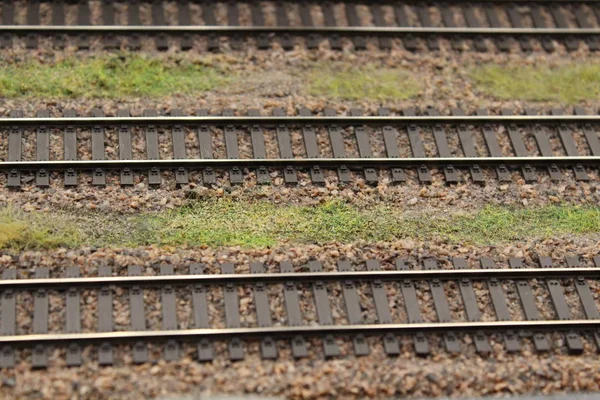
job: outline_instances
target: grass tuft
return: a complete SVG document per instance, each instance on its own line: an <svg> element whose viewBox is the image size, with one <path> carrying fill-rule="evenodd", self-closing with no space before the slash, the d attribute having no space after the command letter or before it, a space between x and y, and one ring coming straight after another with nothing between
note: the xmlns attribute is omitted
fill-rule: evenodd
<svg viewBox="0 0 600 400"><path fill-rule="evenodd" d="M534 66L510 66L488 65L477 67L470 71L470 77L476 81L483 92L496 98L508 100L553 101L569 104L574 104L585 100L596 99L600 93L600 65L588 64L569 64L555 68L542 65Z"/></svg>
<svg viewBox="0 0 600 400"><path fill-rule="evenodd" d="M69 226L68 222L60 218L50 218L46 215L41 213L25 213L11 207L0 209L0 249L24 250L35 249L48 249L63 246L69 247L78 245L82 240L78 233L77 228Z"/></svg>
<svg viewBox="0 0 600 400"><path fill-rule="evenodd" d="M208 91L227 82L229 78L218 68L182 61L169 61L125 54L81 59L73 57L54 63L48 64L35 60L30 60L15 62L0 62L0 92L3 97L13 98L18 97L43 98L108 98L155 97L167 95L184 94Z"/></svg>
<svg viewBox="0 0 600 400"><path fill-rule="evenodd" d="M350 100L361 100L365 99L378 100L405 100L416 96L422 88L414 75L403 69L381 68L370 65L362 67L349 67L341 65L322 65L313 69L308 78L309 84L308 91L311 95Z"/></svg>

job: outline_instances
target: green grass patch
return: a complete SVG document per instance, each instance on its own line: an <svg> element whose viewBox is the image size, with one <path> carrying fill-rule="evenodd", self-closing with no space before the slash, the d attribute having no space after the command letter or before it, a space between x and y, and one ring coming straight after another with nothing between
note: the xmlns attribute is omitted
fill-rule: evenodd
<svg viewBox="0 0 600 400"><path fill-rule="evenodd" d="M495 245L526 239L542 239L567 235L597 235L600 231L600 207L551 206L532 209L489 206L475 212L441 215L415 214L396 207L382 205L363 209L338 201L326 203L318 206L274 205L264 201L249 204L227 200L198 201L179 209L160 213L125 216L99 212L80 214L58 212L46 213L36 212L26 213L10 208L0 209L0 248L14 250L85 246L98 246L239 246L245 248L262 248L288 244L321 244L329 242L352 243L360 241L372 242L405 239L425 240L442 237L456 243L471 243L481 245Z"/></svg>
<svg viewBox="0 0 600 400"><path fill-rule="evenodd" d="M531 238L547 239L561 235L580 235L600 233L600 207L552 206L533 209L520 209L496 207L487 207L472 215L460 214L441 219L437 227L441 236L445 236L456 242L466 241L478 244L490 245L517 240ZM434 233L430 227L429 234Z"/></svg>
<svg viewBox="0 0 600 400"><path fill-rule="evenodd" d="M368 214L341 202L332 202L316 207L278 206L265 202L258 202L250 205L235 201L224 201L210 201L206 203L197 203L170 213L154 217L152 225L161 227L155 234L151 241L163 244L173 245L190 244L194 245L203 244L210 246L232 245L246 247L269 247L282 243L322 243L330 241L350 242L361 238L370 239Z"/></svg>
<svg viewBox="0 0 600 400"><path fill-rule="evenodd" d="M511 100L554 101L566 104L572 104L591 99L597 99L600 92L600 65L589 64L577 64L573 63L554 68L543 65L529 66L510 66L488 65L480 66L471 70L469 76L478 84L480 89L487 94L500 99Z"/></svg>
<svg viewBox="0 0 600 400"><path fill-rule="evenodd" d="M165 60L125 54L90 58L71 57L54 63L44 63L34 59L12 62L0 61L0 95L11 98L18 97L45 98L110 98L155 97L170 95L195 93L208 91L229 81L229 77L220 68L178 60Z"/></svg>
<svg viewBox="0 0 600 400"><path fill-rule="evenodd" d="M416 96L422 88L416 76L403 69L375 67L374 65L367 65L363 67L349 67L342 64L320 65L312 69L307 80L309 94L349 100L360 100L364 99L379 100L405 100Z"/></svg>

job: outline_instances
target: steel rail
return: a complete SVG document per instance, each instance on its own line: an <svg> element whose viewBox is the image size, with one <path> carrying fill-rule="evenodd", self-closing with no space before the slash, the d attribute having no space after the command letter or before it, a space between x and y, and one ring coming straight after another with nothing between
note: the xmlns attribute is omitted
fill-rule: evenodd
<svg viewBox="0 0 600 400"><path fill-rule="evenodd" d="M600 28L483 28L461 27L355 27L299 26L238 26L158 25L0 25L0 33L60 33L64 34L99 33L123 34L132 33L161 34L167 33L180 34L188 33L229 35L282 33L301 35L327 34L348 35L375 35L379 36L410 35L477 35L494 36L517 35L578 36L600 35Z"/></svg>
<svg viewBox="0 0 600 400"><path fill-rule="evenodd" d="M600 0L439 0L434 3L459 3L471 4L484 3L488 4L491 3L511 3L521 5L533 4L536 5L548 3L548 4L555 3L571 4L590 3L599 3ZM423 3L423 0L405 0L404 3L408 4L415 3ZM394 0L380 0L381 4L390 3L394 3ZM342 0L343 3L349 2L353 2L355 0Z"/></svg>
<svg viewBox="0 0 600 400"><path fill-rule="evenodd" d="M532 4L557 3L573 4L584 3L599 3L600 0L439 0L435 3L464 3L468 4L479 3L513 3L521 5ZM395 5L395 0L380 0L376 2L382 5L391 3ZM423 0L404 0L404 3L408 4L417 3L423 3ZM357 0L337 0L338 3L357 3ZM264 2L264 0L246 0L246 3L254 4ZM46 3L61 2L65 0L45 0ZM125 3L125 1L117 1L114 3ZM317 4L314 0L307 2ZM294 3L294 1L286 1L286 3ZM366 0L364 3L368 3Z"/></svg>
<svg viewBox="0 0 600 400"><path fill-rule="evenodd" d="M123 286L134 285L157 285L164 284L172 285L211 284L218 285L227 284L280 283L292 281L303 282L350 280L370 281L374 280L429 279L454 280L465 279L540 279L581 277L588 278L600 278L600 269L594 268L577 267L575 268L562 268L484 269L428 270L392 270L358 271L309 272L287 273L264 273L176 275L128 276L61 278L37 279L22 279L0 280L0 290L15 289L23 289L81 287L81 288L100 287L111 285Z"/></svg>
<svg viewBox="0 0 600 400"><path fill-rule="evenodd" d="M586 3L599 3L600 0L439 0L434 3L464 3L468 4L479 3L512 3L521 5L532 4L557 3L573 4ZM395 0L380 0L375 2L382 5L391 3L395 5ZM404 0L403 3L407 4L418 3L416 4L423 3L423 0ZM355 0L337 0L338 3L360 3ZM254 4L264 2L264 0L247 0L244 2ZM44 0L48 3L65 1L63 0ZM114 3L125 3L125 1L117 1ZM317 4L314 0L307 2ZM286 3L294 3L294 1L286 1ZM368 3L368 1L364 1L364 3ZM302 0L297 2L303 2Z"/></svg>
<svg viewBox="0 0 600 400"><path fill-rule="evenodd" d="M38 118L32 117L18 118L0 117L0 126L106 126L129 125L257 125L322 125L407 124L415 124L464 123L468 124L503 123L595 123L600 122L600 115L488 115L484 116L474 115L461 116L443 115L441 116L338 116L334 117L322 116L311 116L307 117L299 116L188 116L178 117L170 116L148 117L60 117Z"/></svg>
<svg viewBox="0 0 600 400"><path fill-rule="evenodd" d="M555 3L571 4L590 3L600 3L600 0L439 0L434 3L436 4L441 3L441 4L445 3L460 4L460 3L469 4L486 3L484 4L495 3L511 3L521 5L533 4L536 5L548 3L548 4ZM408 4L422 4L424 0L404 0L403 3ZM396 4L395 0L380 0L376 2L382 4ZM341 3L356 3L356 0L337 0ZM259 2L262 0L250 0L254 2Z"/></svg>
<svg viewBox="0 0 600 400"><path fill-rule="evenodd" d="M350 169L355 169L367 167L391 167L395 166L402 167L427 165L432 166L452 165L456 167L469 166L475 164L483 166L508 165L571 165L575 164L588 165L596 165L600 163L600 156L557 156L555 157L468 157L444 158L440 157L422 158L305 158L283 159L168 159L154 160L85 160L67 161L63 160L47 161L10 161L0 162L0 170L37 170L41 169L54 170L74 169L79 170L108 169L120 169L124 168L139 169L158 167L166 169L173 168L227 168L236 167L241 168L262 167L286 167L292 165L299 168L307 168L317 165L324 168L344 165Z"/></svg>
<svg viewBox="0 0 600 400"><path fill-rule="evenodd" d="M172 339L187 340L204 338L223 339L234 337L243 338L258 338L266 336L289 337L294 337L298 335L348 335L355 334L374 335L386 333L406 334L420 332L429 333L453 331L462 332L489 331L524 330L542 331L589 330L600 328L600 320L595 319L575 320L515 321L464 322L430 323L413 323L348 325L288 326L257 327L251 328L197 329L175 330L143 331L123 331L80 333L60 333L0 336L0 344L7 345L16 345L54 343L87 343L111 340L123 341L136 340L165 340Z"/></svg>

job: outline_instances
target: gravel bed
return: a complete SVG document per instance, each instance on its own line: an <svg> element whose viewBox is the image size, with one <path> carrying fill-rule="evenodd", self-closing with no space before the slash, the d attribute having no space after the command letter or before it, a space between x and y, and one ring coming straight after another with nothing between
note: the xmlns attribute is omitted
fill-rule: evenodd
<svg viewBox="0 0 600 400"><path fill-rule="evenodd" d="M106 42L105 38L97 34L90 34L81 39L73 35L61 35L41 36L37 37L39 49L46 49L58 48L60 42L60 52L64 46L68 51L76 51L82 47L96 51L104 51ZM439 49L433 51L429 49L427 39L421 39L417 38L415 50L417 54L425 54L431 52L438 54L450 54L456 52L460 54L474 53L478 51L473 40L465 39L447 39L443 38L433 39ZM150 52L157 51L157 40L165 39L170 52L188 51L190 48L182 49L182 35L167 34L162 36L137 36L140 41L135 43L135 49ZM509 38L507 48L509 53L522 57L528 57L531 53L541 57L547 53L541 42L535 38L518 40ZM258 51L258 39L253 37L242 39L232 39L225 37L218 37L219 50L226 53L239 52L241 48ZM578 49L574 51L569 50L563 41L550 40L552 47L552 54L566 55L591 52L584 40L578 41ZM208 46L209 36L193 35L188 36L191 40L192 52L205 54L214 50ZM133 42L129 36L115 34L111 36L115 40L119 50L126 51L134 48ZM306 39L300 36L290 36L295 51L316 52L308 49ZM380 52L380 39L376 37L363 36L368 52ZM413 54L412 50L407 50L402 38L390 38L392 51ZM355 44L351 38L340 37L342 53L348 54L355 51ZM272 50L284 51L281 42L276 34L266 34ZM22 50L26 49L26 38L15 36L12 42L13 49ZM319 38L318 47L320 52L332 52L332 43L326 39ZM493 53L500 50L494 39L484 38L483 41L488 52ZM221 21L225 18L224 9L215 8L217 21ZM240 26L250 26L250 21L246 21L246 12L240 14ZM521 45L522 41L528 43L531 50L523 51ZM271 19L266 19L267 26L271 25ZM340 52L337 48L334 52Z"/></svg>
<svg viewBox="0 0 600 400"><path fill-rule="evenodd" d="M271 171L271 185L257 185L252 173L247 172L243 185L230 186L227 174L220 174L217 184L208 187L194 183L200 180L199 172L192 173L190 178L191 184L176 189L171 173L163 172L163 184L157 188L148 188L146 175L136 174L136 184L132 187L120 187L118 173L108 173L107 188L98 188L91 185L91 175L79 174L80 186L70 189L63 188L62 175L54 174L50 188L38 188L33 185L33 176L25 177L31 182L18 191L5 189L6 177L0 178L0 207L11 205L27 211L48 211L52 209L112 211L122 213L134 213L142 211L158 211L172 209L200 199L221 198L243 201L267 200L279 204L315 205L332 200L341 199L357 206L366 207L382 203L393 204L408 210L421 210L425 212L446 213L457 207L463 210L477 210L486 205L511 206L534 206L566 203L578 205L596 205L600 199L596 171L589 171L592 179L589 183L575 181L568 170L562 182L552 183L544 171L540 170L538 183L526 184L518 171L513 171L513 182L499 184L493 170L486 171L486 184L482 186L466 182L450 186L445 185L443 170L432 169L434 183L425 186L418 182L415 171L407 170L408 182L397 185L391 184L389 172L381 171L378 186L366 185L362 176L357 173L351 184L340 185L333 170L326 175L326 184L322 186L313 185L306 173L299 174L299 184L290 186L284 183L281 171Z"/></svg>
<svg viewBox="0 0 600 400"><path fill-rule="evenodd" d="M329 360L323 359L321 339L309 339L309 358L294 361L287 341L278 341L279 357L276 361L261 361L259 346L257 342L245 342L246 359L240 362L229 362L226 343L215 343L216 358L211 364L199 363L194 360L196 349L192 343L181 345L182 358L176 362L161 361L163 344L149 345L150 364L133 365L129 346L116 346L115 351L115 366L102 368L97 365L95 348L85 347L83 354L85 362L82 367L66 368L63 348L51 349L49 370L30 370L29 350L21 351L16 369L0 370L0 392L3 398L91 398L103 396L131 399L189 393L255 394L299 398L326 396L359 397L470 395L598 390L596 371L599 366L595 346L584 334L585 350L583 356L568 356L564 347L562 335L550 334L552 350L545 354L536 354L529 339L522 339L523 350L515 355L504 352L502 337L490 336L493 352L488 356L477 355L469 335L459 335L463 352L454 356L447 353L440 337L429 337L432 354L421 359L413 354L411 337L400 336L402 353L397 359L385 355L380 337L368 338L371 354L365 357L355 357L351 340L336 338L343 355ZM564 266L564 255L582 255L584 266L590 266L592 256L597 255L597 242L581 238L525 242L503 247L452 246L442 241L424 243L401 241L391 243L286 247L263 250L244 250L237 248L173 250L150 247L135 249L84 249L0 255L1 268L17 268L20 278L30 277L37 266L50 266L52 278L63 276L66 266L80 265L83 276L94 276L99 265L111 265L114 274L126 274L126 265L141 265L144 274L156 274L161 263L174 264L176 273L186 273L191 262L206 262L209 272L218 272L218 263L234 262L237 272L248 272L250 261L264 262L269 272L276 272L280 261L291 259L298 271L310 260L320 260L325 271L335 270L339 257L347 259L358 269L364 269L364 259L379 258L383 269L393 269L395 257L406 258L416 266L423 257L436 257L445 268L453 256L467 257L469 268L477 268L479 257L492 257L501 268L507 268L510 256L524 257L526 267L536 267L537 255L550 255L557 261L554 266ZM162 322L159 291L144 288L147 329L160 329ZM61 332L64 326L64 293L50 292L50 332ZM256 326L252 288L245 285L238 288L243 326ZM114 311L116 330L128 330L129 318L127 290L115 291ZM81 292L83 330L94 331L96 318L93 289ZM278 326L286 323L281 287L270 286L268 292L271 302L272 322ZM191 327L190 298L185 289L177 289L177 313L180 329ZM209 290L211 324L216 327L224 327L222 290ZM436 321L435 312L427 283L421 282L416 285L423 318L427 321ZM544 318L554 318L544 282L530 281L538 307ZM19 294L19 333L29 333L31 326L31 294ZM335 323L347 323L339 284L330 284L328 287ZM386 284L395 323L406 321L403 303L395 282ZM445 286L453 317L463 321L462 302L455 283L449 281ZM476 282L474 286L484 320L495 320L484 282ZM357 288L366 322L373 322L373 307L369 284L359 284ZM316 323L310 286L299 287L306 324ZM513 283L507 280L503 286L515 318L522 318ZM563 282L574 316L581 315L581 306L574 301L572 281ZM597 281L590 281L594 297L599 297Z"/></svg>

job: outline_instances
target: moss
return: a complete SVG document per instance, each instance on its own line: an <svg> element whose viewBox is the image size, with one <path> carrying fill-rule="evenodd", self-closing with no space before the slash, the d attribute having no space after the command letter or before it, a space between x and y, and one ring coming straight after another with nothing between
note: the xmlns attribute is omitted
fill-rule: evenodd
<svg viewBox="0 0 600 400"><path fill-rule="evenodd" d="M351 100L371 99L376 100L405 100L416 96L422 88L415 76L406 70L393 68L380 68L373 65L367 65L363 67L349 67L345 64L322 64L312 68L308 78L308 92L312 95Z"/></svg>
<svg viewBox="0 0 600 400"><path fill-rule="evenodd" d="M365 210L340 201L329 202L318 206L276 205L263 201L248 204L226 200L208 200L194 203L176 210L152 214L125 216L106 213L88 213L79 215L60 212L43 213L37 212L25 213L9 208L0 211L0 248L16 250L41 248L72 247L85 245L102 246L237 246L245 248L262 248L288 244L321 244L329 242L352 243L360 241L372 242L402 239L428 240L435 238L444 238L454 243L471 243L479 245L496 245L527 239L542 239L565 235L597 235L600 231L600 207L552 206L533 209L489 206L475 212L441 215L415 214L397 207L380 205Z"/></svg>
<svg viewBox="0 0 600 400"><path fill-rule="evenodd" d="M52 63L45 63L32 59L17 62L5 61L0 62L0 93L5 97L56 98L108 98L151 97L202 92L210 90L229 81L229 77L219 68L178 60L163 60L127 54L88 58L71 57Z"/></svg>
<svg viewBox="0 0 600 400"><path fill-rule="evenodd" d="M552 68L546 65L524 66L511 66L485 65L474 68L469 73L470 77L477 83L480 90L489 95L500 99L513 100L548 101L554 101L566 104L573 104L590 99L596 99L600 93L600 65L571 63L558 67Z"/></svg>

